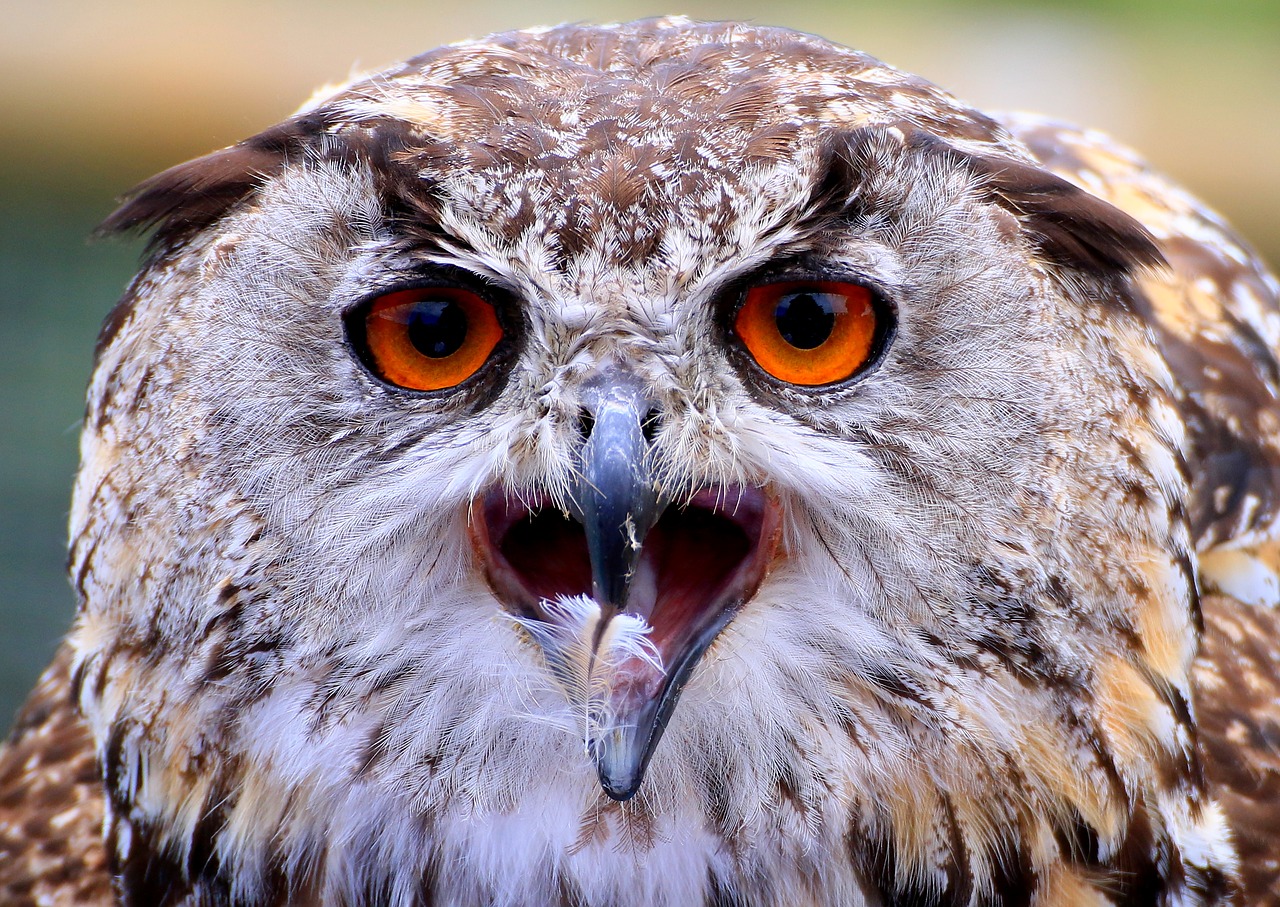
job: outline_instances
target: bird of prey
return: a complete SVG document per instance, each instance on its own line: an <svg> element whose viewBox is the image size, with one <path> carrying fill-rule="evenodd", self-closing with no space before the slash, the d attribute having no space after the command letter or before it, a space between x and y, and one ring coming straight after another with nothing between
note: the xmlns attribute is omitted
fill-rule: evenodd
<svg viewBox="0 0 1280 907"><path fill-rule="evenodd" d="M71 515L70 577L79 599L75 624L0 755L0 899L4 904L271 907L275 905L803 905L841 907L1193 907L1280 904L1280 480L1280 307L1276 280L1219 217L1105 137L1038 117L990 115L861 53L784 29L674 19L518 31L443 48L321 92L281 125L143 182L103 229L151 231L149 255L100 334Z"/></svg>

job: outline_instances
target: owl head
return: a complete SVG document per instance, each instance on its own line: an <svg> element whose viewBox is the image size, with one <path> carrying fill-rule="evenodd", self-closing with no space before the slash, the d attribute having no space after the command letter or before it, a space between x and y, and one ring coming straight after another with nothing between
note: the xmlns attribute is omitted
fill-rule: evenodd
<svg viewBox="0 0 1280 907"><path fill-rule="evenodd" d="M77 692L98 745L110 796L109 835L123 890L140 903L195 891L198 903L712 903L1003 903L1006 891L1105 875L1116 891L1139 891L1172 863L1189 891L1216 873L1216 814L1205 802L1187 730L1194 588L1170 375L1133 310L1132 274L1160 261L1150 236L1125 214L1045 170L1005 128L928 83L837 45L786 30L663 19L618 26L521 31L445 48L319 94L281 125L144 182L104 227L153 230L148 260L101 332L72 517Z"/></svg>

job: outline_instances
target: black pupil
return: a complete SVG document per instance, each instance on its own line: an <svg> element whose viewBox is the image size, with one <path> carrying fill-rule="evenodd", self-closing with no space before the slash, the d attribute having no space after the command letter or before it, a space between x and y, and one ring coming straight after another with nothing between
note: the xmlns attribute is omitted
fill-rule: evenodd
<svg viewBox="0 0 1280 907"><path fill-rule="evenodd" d="M799 349L812 349L822 345L830 336L835 324L836 313L829 293L800 292L783 296L776 305L774 316L779 333L787 343Z"/></svg>
<svg viewBox="0 0 1280 907"><path fill-rule="evenodd" d="M409 340L420 353L432 358L443 358L451 355L461 348L466 338L468 327L467 318L462 306L450 299L427 299L416 302L410 311L407 323Z"/></svg>

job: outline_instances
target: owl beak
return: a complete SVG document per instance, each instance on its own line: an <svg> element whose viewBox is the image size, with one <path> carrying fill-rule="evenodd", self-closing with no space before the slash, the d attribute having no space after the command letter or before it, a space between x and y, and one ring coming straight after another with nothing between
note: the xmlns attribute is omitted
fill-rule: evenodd
<svg viewBox="0 0 1280 907"><path fill-rule="evenodd" d="M584 530L591 569L592 595L604 611L593 641L593 657L597 657L612 618L627 611L646 538L665 507L655 486L646 422L652 423L652 407L636 382L627 376L607 375L586 390L586 436L579 457L578 481L572 497ZM610 684L616 692L609 710L617 716L600 735L588 742L602 788L613 800L627 800L636 792L683 683L673 684L642 659L623 664Z"/></svg>
<svg viewBox="0 0 1280 907"><path fill-rule="evenodd" d="M722 588L686 598L687 617L673 634L658 607L664 580L654 562L679 560L668 553L672 538L645 545L660 518L668 525L689 522L686 508L670 508L658 490L650 441L645 430L656 422L653 405L637 382L626 374L607 374L584 395L590 421L579 457L579 477L573 497L584 530L591 569L592 594L605 613L596 630L593 655L599 660L609 638L609 625L619 614L636 614L654 622L650 637L664 663L659 671L650 660L634 655L620 659L613 667L608 711L613 717L589 743L603 790L616 801L632 798L642 783L650 760L685 685L700 658L758 584L776 532L775 509L758 489L739 489L732 502L732 513L719 517L724 524L707 533L674 528L670 534L693 548L701 541L710 549L729 525L741 532L751 555L740 558L739 582L720 574ZM729 511L724 495L703 493L701 514ZM669 596L665 612L675 611ZM717 575L712 569L697 580Z"/></svg>
<svg viewBox="0 0 1280 907"><path fill-rule="evenodd" d="M587 745L604 792L617 801L635 795L688 679L708 648L758 587L777 549L781 519L777 500L762 488L746 486L712 487L697 490L673 506L656 487L653 447L645 429L655 422L652 404L638 383L625 373L606 373L584 393L585 411L569 514L563 514L542 495L516 495L498 486L477 502L471 526L495 594L523 620L543 649L554 674L573 675L565 689L591 691ZM599 617L583 621L566 609L565 601L580 600L589 590ZM589 649L581 660L568 651L580 643Z"/></svg>
<svg viewBox="0 0 1280 907"><path fill-rule="evenodd" d="M603 568L620 576L624 605L597 598L614 606L597 627L593 654L596 661L605 665L607 695L599 710L605 717L588 742L603 791L615 800L628 800L637 792L684 689L706 651L755 592L775 554L780 534L780 510L776 500L758 487L703 489L678 506L667 506L637 541L641 551L625 550ZM647 641L656 660L615 645L614 625L640 616L648 625ZM617 549L600 548L606 556Z"/></svg>
<svg viewBox="0 0 1280 907"><path fill-rule="evenodd" d="M591 571L592 593L597 602L616 613L624 612L645 539L664 508L654 480L645 423L653 423L653 408L637 382L629 376L606 375L587 389L583 431L586 436L579 455L578 478L572 499L585 534Z"/></svg>

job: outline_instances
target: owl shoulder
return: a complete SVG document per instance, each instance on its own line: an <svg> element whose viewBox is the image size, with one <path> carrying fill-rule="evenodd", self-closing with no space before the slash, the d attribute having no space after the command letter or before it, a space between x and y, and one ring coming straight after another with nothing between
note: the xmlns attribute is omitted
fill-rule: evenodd
<svg viewBox="0 0 1280 907"><path fill-rule="evenodd" d="M90 732L71 699L70 650L64 644L23 707L10 736L0 748L0 902L8 907L52 905L67 907L103 907L116 903L103 841L104 793Z"/></svg>
<svg viewBox="0 0 1280 907"><path fill-rule="evenodd" d="M1010 115L1002 121L1047 168L1133 216L1152 234L1167 264L1137 274L1132 301L1135 313L1146 322L1172 376L1175 398L1186 432L1184 452L1190 487L1187 518L1197 551L1202 626L1200 649L1193 670L1193 701L1202 769L1236 842L1248 905L1280 905L1280 844L1274 834L1280 826L1280 362L1280 286L1259 256L1215 212L1104 135L1032 116Z"/></svg>

